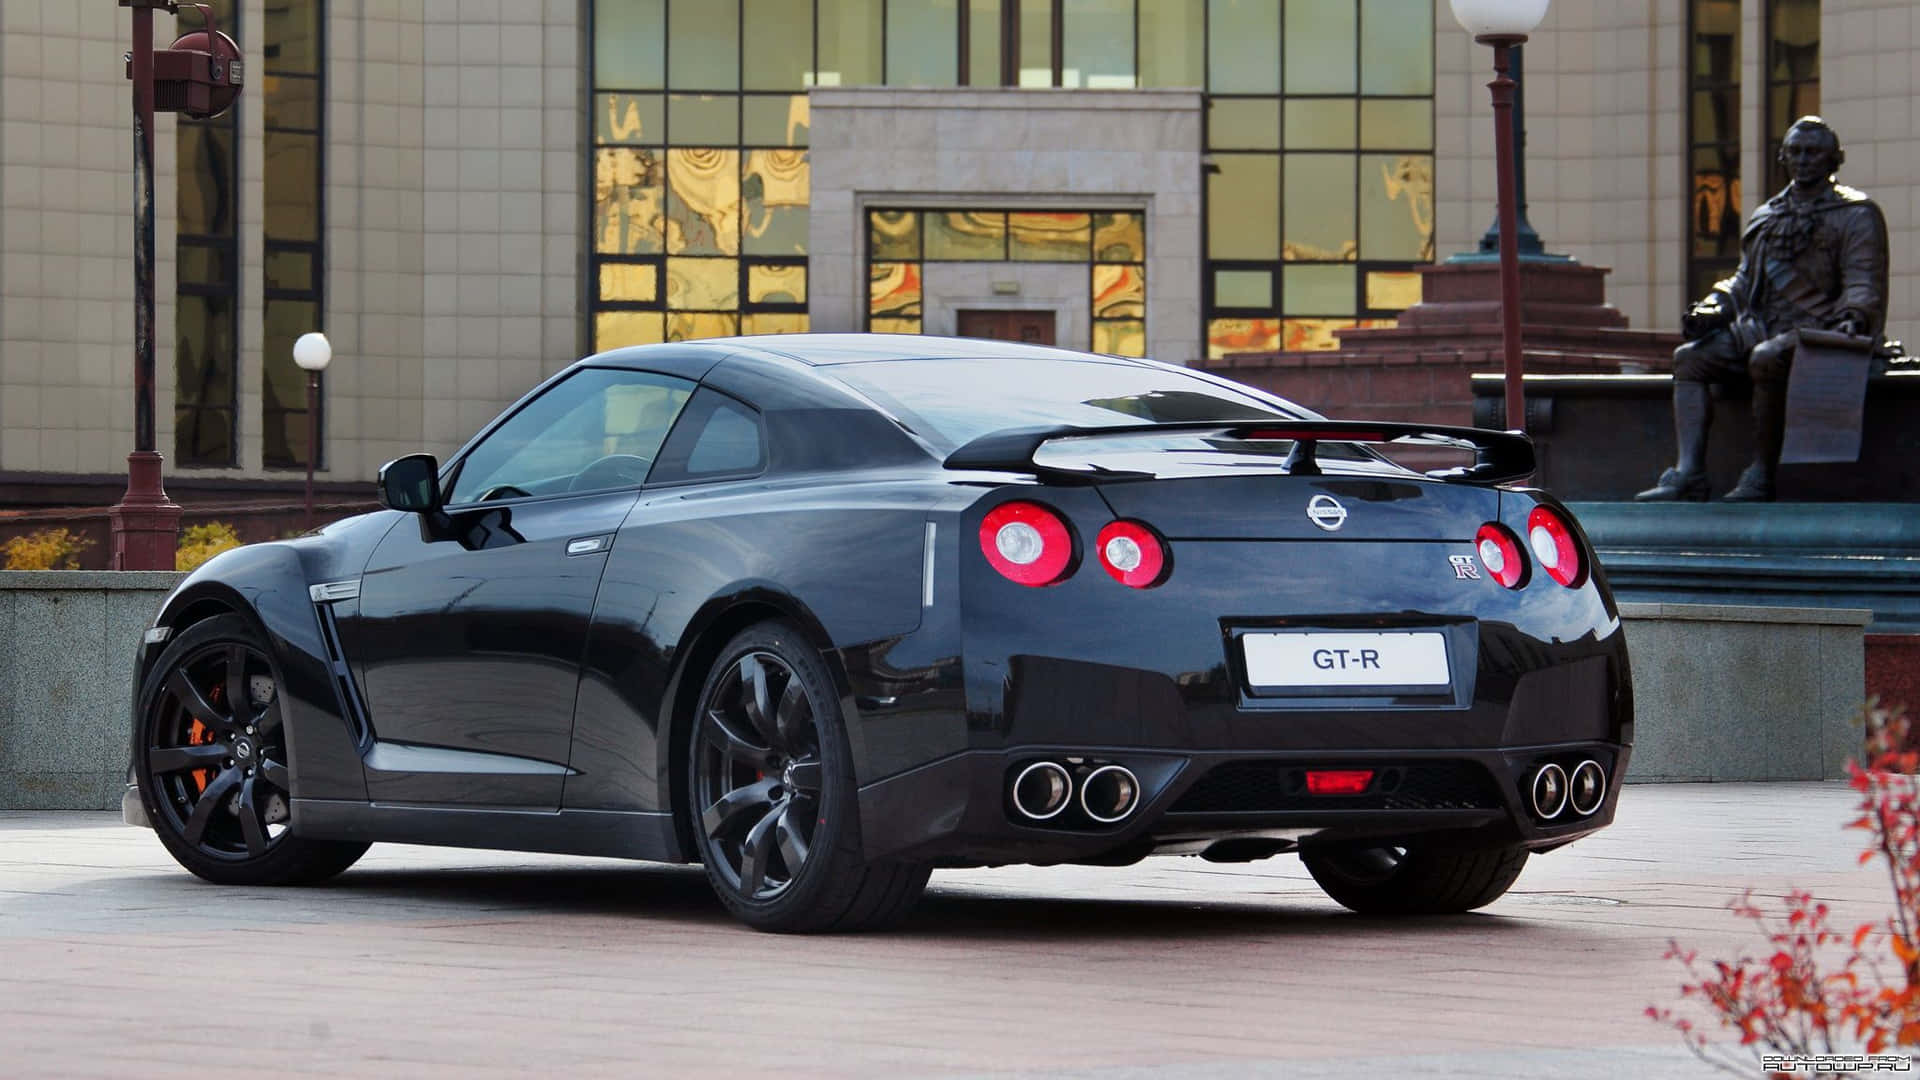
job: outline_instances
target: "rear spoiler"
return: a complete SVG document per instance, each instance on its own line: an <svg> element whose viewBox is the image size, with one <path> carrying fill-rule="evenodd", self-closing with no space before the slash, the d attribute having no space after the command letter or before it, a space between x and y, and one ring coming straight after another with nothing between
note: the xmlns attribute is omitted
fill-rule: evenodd
<svg viewBox="0 0 1920 1080"><path fill-rule="evenodd" d="M1434 479L1475 484L1495 484L1525 479L1536 470L1533 442L1522 433L1463 427L1354 421L1303 420L1299 421L1190 421L1097 427L1053 426L1010 429L985 435L958 448L944 460L945 468L1025 473L1056 480L1085 482L1146 478L1147 474L1107 469L1063 469L1035 464L1034 458L1042 446L1053 440L1186 433L1208 435L1241 442L1286 441L1295 444L1282 466L1293 475L1321 475L1315 454L1319 443L1388 444L1470 450L1476 455L1474 465L1427 472Z"/></svg>

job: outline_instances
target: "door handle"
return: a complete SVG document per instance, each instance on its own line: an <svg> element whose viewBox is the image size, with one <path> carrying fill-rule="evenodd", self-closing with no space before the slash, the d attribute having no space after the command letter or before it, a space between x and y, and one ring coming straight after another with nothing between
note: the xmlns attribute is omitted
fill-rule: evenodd
<svg viewBox="0 0 1920 1080"><path fill-rule="evenodd" d="M595 536L576 538L569 541L566 546L566 554L570 557L589 555L603 552L610 547L612 536L607 534Z"/></svg>

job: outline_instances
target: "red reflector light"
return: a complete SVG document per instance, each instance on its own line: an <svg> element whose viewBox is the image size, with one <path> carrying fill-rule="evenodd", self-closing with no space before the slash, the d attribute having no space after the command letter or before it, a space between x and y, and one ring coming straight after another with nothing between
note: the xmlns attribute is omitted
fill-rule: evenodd
<svg viewBox="0 0 1920 1080"><path fill-rule="evenodd" d="M1515 537L1506 527L1497 523L1489 522L1481 526L1475 538L1476 556L1491 578L1506 588L1517 589L1526 583L1528 569L1526 559Z"/></svg>
<svg viewBox="0 0 1920 1080"><path fill-rule="evenodd" d="M1557 583L1572 588L1582 586L1586 580L1586 568L1579 547L1568 524L1561 516L1545 506L1538 506L1530 512L1528 520L1528 542L1536 560Z"/></svg>
<svg viewBox="0 0 1920 1080"><path fill-rule="evenodd" d="M1171 566L1167 546L1151 528L1135 521L1119 520L1109 524L1101 530L1096 541L1097 554L1101 565L1111 577L1128 586L1141 589L1154 587L1164 581Z"/></svg>
<svg viewBox="0 0 1920 1080"><path fill-rule="evenodd" d="M1058 513L1040 503L1013 501L1000 505L986 515L980 528L979 540L983 554L996 571L1015 583L1033 587L1049 586L1063 580L1072 573L1075 559L1075 543L1072 531Z"/></svg>
<svg viewBox="0 0 1920 1080"><path fill-rule="evenodd" d="M1374 770L1309 770L1306 774L1306 784L1308 792L1313 795L1355 795L1365 793L1374 775Z"/></svg>

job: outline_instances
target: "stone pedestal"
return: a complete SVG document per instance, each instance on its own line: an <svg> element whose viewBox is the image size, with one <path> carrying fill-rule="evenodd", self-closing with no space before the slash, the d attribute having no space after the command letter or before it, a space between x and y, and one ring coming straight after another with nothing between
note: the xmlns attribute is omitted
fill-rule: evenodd
<svg viewBox="0 0 1920 1080"><path fill-rule="evenodd" d="M1340 347L1330 351L1237 354L1203 360L1199 365L1337 417L1467 425L1473 419L1472 373L1501 371L1503 350L1497 261L1471 258L1422 268L1422 302L1405 311L1393 328L1361 328L1336 331ZM1522 261L1523 361L1526 371L1540 373L1666 371L1682 338L1676 333L1631 330L1626 316L1604 301L1604 279L1609 270L1557 259Z"/></svg>

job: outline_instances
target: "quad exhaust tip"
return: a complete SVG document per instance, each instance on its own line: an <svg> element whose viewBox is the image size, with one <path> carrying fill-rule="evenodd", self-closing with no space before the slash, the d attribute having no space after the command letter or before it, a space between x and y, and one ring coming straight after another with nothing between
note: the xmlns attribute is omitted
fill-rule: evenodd
<svg viewBox="0 0 1920 1080"><path fill-rule="evenodd" d="M1603 766L1590 759L1581 762L1572 772L1569 785L1569 801L1574 813L1583 816L1590 815L1600 808L1607 790L1607 778Z"/></svg>
<svg viewBox="0 0 1920 1080"><path fill-rule="evenodd" d="M1092 771L1081 784L1080 800L1083 811L1093 820L1105 824L1117 822L1129 816L1138 805L1140 788L1137 776L1121 765L1106 765Z"/></svg>
<svg viewBox="0 0 1920 1080"><path fill-rule="evenodd" d="M1036 821L1048 820L1060 814L1071 802L1072 778L1064 766L1050 761L1040 761L1029 765L1018 774L1013 783L1011 793L1013 805L1026 818Z"/></svg>
<svg viewBox="0 0 1920 1080"><path fill-rule="evenodd" d="M1569 799L1569 787L1567 772L1559 764L1549 763L1540 767L1533 778L1530 790L1532 808L1536 815L1545 820L1552 820L1561 814L1566 807Z"/></svg>

